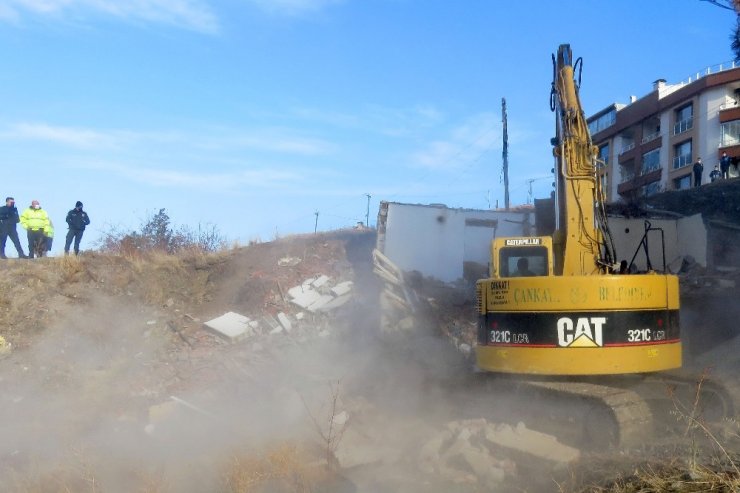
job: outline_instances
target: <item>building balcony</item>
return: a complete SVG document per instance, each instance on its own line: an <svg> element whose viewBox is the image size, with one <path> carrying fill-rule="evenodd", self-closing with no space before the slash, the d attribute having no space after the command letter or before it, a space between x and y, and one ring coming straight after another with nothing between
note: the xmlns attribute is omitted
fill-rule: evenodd
<svg viewBox="0 0 740 493"><path fill-rule="evenodd" d="M641 143L642 144L647 144L645 143L651 142L661 137L661 133L660 132L656 132L654 133L646 136L642 138Z"/></svg>
<svg viewBox="0 0 740 493"><path fill-rule="evenodd" d="M740 120L740 106L734 105L736 106L724 106L720 108L719 115L719 119L721 124L735 120Z"/></svg>
<svg viewBox="0 0 740 493"><path fill-rule="evenodd" d="M636 150L637 148L634 143L627 146L623 147L618 156L618 164L624 164L630 161L635 159L638 153Z"/></svg>
<svg viewBox="0 0 740 493"><path fill-rule="evenodd" d="M622 147L619 153L620 155L628 152L634 149L636 145L635 143L631 143Z"/></svg>
<svg viewBox="0 0 740 493"><path fill-rule="evenodd" d="M685 132L693 128L693 117L690 117L675 123L673 131L673 135L677 135Z"/></svg>

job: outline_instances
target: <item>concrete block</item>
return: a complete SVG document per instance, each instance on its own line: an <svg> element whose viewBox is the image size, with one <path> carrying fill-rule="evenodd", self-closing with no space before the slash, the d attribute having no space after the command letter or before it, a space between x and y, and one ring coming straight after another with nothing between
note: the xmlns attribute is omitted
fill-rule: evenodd
<svg viewBox="0 0 740 493"><path fill-rule="evenodd" d="M324 275L320 275L311 283L314 288L319 288L325 285L330 279L328 276Z"/></svg>
<svg viewBox="0 0 740 493"><path fill-rule="evenodd" d="M292 324L291 322L285 313L281 312L276 315L278 316L277 317L278 321L283 328L288 332L290 332L292 328Z"/></svg>
<svg viewBox="0 0 740 493"><path fill-rule="evenodd" d="M340 307L345 304L351 299L351 295L347 294L347 295L342 296L332 299L322 306L318 311L323 312L328 312Z"/></svg>
<svg viewBox="0 0 740 493"><path fill-rule="evenodd" d="M293 296L291 300L293 303L304 309L307 309L316 302L323 296L316 291L312 289L300 292L297 296Z"/></svg>
<svg viewBox="0 0 740 493"><path fill-rule="evenodd" d="M248 324L251 320L247 317L233 312L228 312L223 315L214 319L208 321L204 323L205 327L230 341L234 342L249 336L253 334L253 328Z"/></svg>
<svg viewBox="0 0 740 493"><path fill-rule="evenodd" d="M494 458L487 452L474 447L470 447L461 452L461 457L479 478L484 478L489 487L493 486L505 480L505 473L503 469L499 467L499 461Z"/></svg>
<svg viewBox="0 0 740 493"><path fill-rule="evenodd" d="M311 289L313 283L317 278L318 277L314 277L304 280L304 282L302 284L303 289Z"/></svg>
<svg viewBox="0 0 740 493"><path fill-rule="evenodd" d="M561 443L554 436L528 429L521 421L515 428L505 424L489 425L484 432L487 440L496 445L528 454L543 459L558 463L568 463L578 459L581 455L579 450Z"/></svg>
<svg viewBox="0 0 740 493"><path fill-rule="evenodd" d="M352 290L353 282L351 281L346 281L336 285L331 289L331 293L336 296L340 296L344 295L348 293Z"/></svg>
<svg viewBox="0 0 740 493"><path fill-rule="evenodd" d="M296 257L287 256L278 260L278 265L281 266L285 266L290 267L298 265L301 261L301 259Z"/></svg>
<svg viewBox="0 0 740 493"><path fill-rule="evenodd" d="M314 313L318 311L328 303L335 299L330 295L319 295L319 298L315 300L315 301L305 308L309 311Z"/></svg>

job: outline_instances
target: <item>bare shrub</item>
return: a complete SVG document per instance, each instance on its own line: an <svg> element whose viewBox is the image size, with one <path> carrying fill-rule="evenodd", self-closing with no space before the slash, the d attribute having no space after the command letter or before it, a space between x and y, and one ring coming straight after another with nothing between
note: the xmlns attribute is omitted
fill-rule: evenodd
<svg viewBox="0 0 740 493"><path fill-rule="evenodd" d="M197 230L185 225L177 227L172 225L166 209L162 208L156 213L151 214L142 224L139 230L133 231L122 230L116 227L111 227L103 233L103 237L99 242L99 248L102 252L111 253L127 256L135 256L143 253L154 252L173 254L185 251L193 251L209 253L218 251L224 248L226 244L226 239L214 224L198 225Z"/></svg>

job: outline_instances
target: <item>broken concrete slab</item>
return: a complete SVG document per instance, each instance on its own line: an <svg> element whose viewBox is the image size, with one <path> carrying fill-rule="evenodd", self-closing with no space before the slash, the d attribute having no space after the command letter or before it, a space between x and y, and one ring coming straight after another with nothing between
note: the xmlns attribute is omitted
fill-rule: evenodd
<svg viewBox="0 0 740 493"><path fill-rule="evenodd" d="M232 312L228 312L218 317L203 323L206 328L232 342L236 342L253 334L254 329L249 325L251 321L248 317Z"/></svg>
<svg viewBox="0 0 740 493"><path fill-rule="evenodd" d="M383 462L387 463L391 463L398 460L400 452L384 444L380 441L348 427L344 429L334 454L341 468L346 469L359 466Z"/></svg>
<svg viewBox="0 0 740 493"><path fill-rule="evenodd" d="M465 463L471 468L478 478L483 478L489 487L494 487L505 479L505 471L499 467L500 461L490 455L487 451L474 447L469 447L461 452L461 456Z"/></svg>
<svg viewBox="0 0 740 493"><path fill-rule="evenodd" d="M329 301L320 308L319 307L318 311L323 312L328 312L336 309L342 306L348 302L352 297L352 296L348 294L346 295L334 298Z"/></svg>
<svg viewBox="0 0 740 493"><path fill-rule="evenodd" d="M352 290L353 282L351 281L347 281L340 283L331 288L331 292L333 295L338 297L348 293Z"/></svg>
<svg viewBox="0 0 740 493"><path fill-rule="evenodd" d="M557 463L568 463L578 459L581 455L579 450L561 443L554 436L529 429L521 422L515 427L506 424L488 425L485 430L485 436L487 440L496 445L514 450Z"/></svg>
<svg viewBox="0 0 740 493"><path fill-rule="evenodd" d="M323 307L334 299L334 297L330 295L321 295L315 301L305 308L309 311L314 313L318 311Z"/></svg>
<svg viewBox="0 0 740 493"><path fill-rule="evenodd" d="M298 265L301 261L301 259L296 257L287 256L282 258L278 260L278 265L281 266L285 266L290 267Z"/></svg>
<svg viewBox="0 0 740 493"><path fill-rule="evenodd" d="M291 302L304 309L306 309L313 304L319 300L322 296L318 291L311 289L308 290L302 290L294 294L288 293L292 295L291 296Z"/></svg>
<svg viewBox="0 0 740 493"><path fill-rule="evenodd" d="M314 288L320 288L325 285L330 280L329 276L324 275L320 275L311 283Z"/></svg>
<svg viewBox="0 0 740 493"><path fill-rule="evenodd" d="M278 316L277 317L278 321L283 328L288 332L292 331L292 324L291 322L285 313L281 312L276 315Z"/></svg>

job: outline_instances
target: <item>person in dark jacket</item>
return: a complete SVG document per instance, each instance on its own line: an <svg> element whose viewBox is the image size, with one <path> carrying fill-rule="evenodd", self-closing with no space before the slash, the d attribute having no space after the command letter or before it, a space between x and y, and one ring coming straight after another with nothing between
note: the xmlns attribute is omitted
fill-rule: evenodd
<svg viewBox="0 0 740 493"><path fill-rule="evenodd" d="M0 259L6 259L5 248L7 239L9 236L16 249L19 258L27 258L22 249L17 232L16 227L20 220L18 211L13 197L7 197L5 206L0 207Z"/></svg>
<svg viewBox="0 0 740 493"><path fill-rule="evenodd" d="M75 255L79 255L79 246L86 226L90 224L90 220L87 213L83 209L83 202L77 201L74 208L68 212L66 219L69 229L66 238L64 250L65 255L69 254L70 247L74 238L74 249Z"/></svg>
<svg viewBox="0 0 740 493"><path fill-rule="evenodd" d="M726 152L723 152L720 161L720 170L722 179L729 179L729 172L730 166L732 162L731 158L728 156Z"/></svg>
<svg viewBox="0 0 740 493"><path fill-rule="evenodd" d="M703 170L703 166L701 158L699 157L693 166L694 183L694 187L698 187L701 186Z"/></svg>

